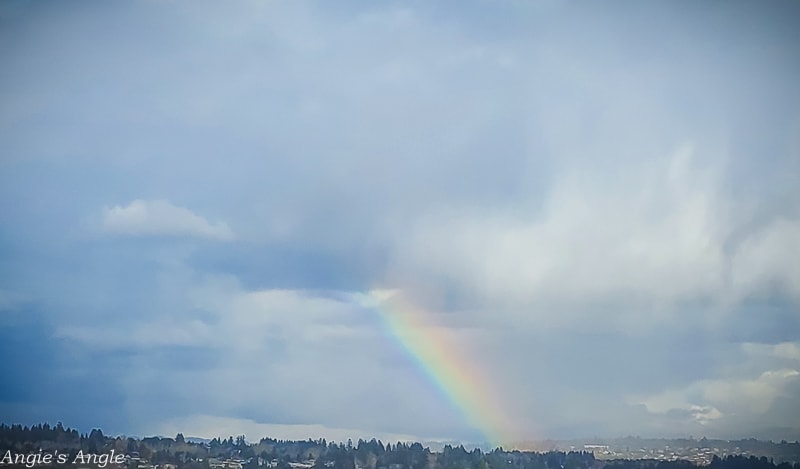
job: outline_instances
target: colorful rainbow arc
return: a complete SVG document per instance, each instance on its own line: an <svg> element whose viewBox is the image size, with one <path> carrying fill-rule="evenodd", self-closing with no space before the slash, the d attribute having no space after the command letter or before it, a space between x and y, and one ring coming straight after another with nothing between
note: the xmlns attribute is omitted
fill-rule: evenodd
<svg viewBox="0 0 800 469"><path fill-rule="evenodd" d="M482 432L489 443L495 446L511 444L516 433L513 425L501 403L502 401L491 380L486 377L475 363L465 357L451 339L446 328L431 323L429 314L405 299L403 294L395 290L375 290L362 297L360 303L379 313L385 328L428 378L464 415L469 425Z"/></svg>

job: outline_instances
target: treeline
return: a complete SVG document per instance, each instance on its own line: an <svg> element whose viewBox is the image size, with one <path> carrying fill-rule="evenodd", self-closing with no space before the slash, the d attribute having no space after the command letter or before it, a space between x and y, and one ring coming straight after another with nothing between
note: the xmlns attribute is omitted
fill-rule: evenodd
<svg viewBox="0 0 800 469"><path fill-rule="evenodd" d="M49 452L58 451L73 455L81 451L99 454L113 451L131 456L128 469L139 469L144 461L149 466L171 464L184 469L210 469L213 461L234 460L245 469L296 469L298 463L306 463L314 469L689 469L697 467L687 461L621 460L613 461L600 461L590 452L571 452L553 451L542 453L537 452L507 451L500 448L485 453L479 449L468 450L461 446L446 445L441 452L433 452L419 443L384 443L377 439L340 442L329 442L324 439L299 441L290 441L265 438L256 443L247 443L244 436L213 439L207 442L190 442L180 433L175 438L151 437L139 439L120 436L106 437L99 428L84 435L59 423L55 426L42 424L29 427L0 424L0 449L16 453ZM800 463L788 463L774 464L771 459L739 456L730 456L722 459L714 457L709 469L800 469Z"/></svg>
<svg viewBox="0 0 800 469"><path fill-rule="evenodd" d="M64 426L59 421L55 426L51 426L47 423L35 425L29 427L16 424L12 425L0 424L0 446L6 450L10 449L18 451L61 449L81 448L98 450L106 444L107 439L98 428L87 434L81 434L76 430Z"/></svg>

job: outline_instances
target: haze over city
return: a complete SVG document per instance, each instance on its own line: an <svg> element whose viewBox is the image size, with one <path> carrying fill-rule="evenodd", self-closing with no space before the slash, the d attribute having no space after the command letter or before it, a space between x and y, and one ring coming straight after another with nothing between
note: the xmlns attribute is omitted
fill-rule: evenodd
<svg viewBox="0 0 800 469"><path fill-rule="evenodd" d="M619 436L800 439L800 5L796 2L356 2L106 2L0 2L0 413L6 423L63 422L85 431L100 426L106 434L262 437L487 442Z"/></svg>

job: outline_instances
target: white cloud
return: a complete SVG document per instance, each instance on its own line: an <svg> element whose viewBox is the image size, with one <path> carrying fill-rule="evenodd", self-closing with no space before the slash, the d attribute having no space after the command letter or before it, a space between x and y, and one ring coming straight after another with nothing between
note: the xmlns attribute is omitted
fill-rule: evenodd
<svg viewBox="0 0 800 469"><path fill-rule="evenodd" d="M705 425L714 420L723 421L726 416L736 416L765 414L778 397L784 396L787 386L800 377L800 371L793 369L766 370L755 378L740 378L699 380L681 389L670 389L650 396L628 399L631 404L643 404L650 413L662 415L677 411L684 412L690 416L692 421Z"/></svg>
<svg viewBox="0 0 800 469"><path fill-rule="evenodd" d="M780 358L784 359L800 361L800 342L784 342L776 344L769 344L747 343L742 344L742 347L746 354L753 356L762 356Z"/></svg>
<svg viewBox="0 0 800 469"><path fill-rule="evenodd" d="M602 178L573 167L556 180L541 211L524 210L524 206L491 213L444 214L422 217L408 237L397 238L395 264L411 278L418 272L434 272L455 282L464 291L474 291L495 306L543 305L565 307L569 314L549 318L548 323L567 321L593 304L626 305L605 319L619 319L628 323L642 320L657 328L659 311L675 312L683 301L712 300L711 304L726 308L753 294L762 294L776 284L800 304L800 268L794 252L800 252L800 220L780 219L750 233L729 254L728 241L753 215L727 199L720 180L721 164L687 144L665 158L652 158L642 162L615 161L612 170ZM515 308L537 316L536 310L550 316L548 308Z"/></svg>
<svg viewBox="0 0 800 469"><path fill-rule="evenodd" d="M698 423L702 425L706 425L712 421L722 418L724 415L716 408L712 406L703 406L693 405L689 408L692 418Z"/></svg>
<svg viewBox="0 0 800 469"><path fill-rule="evenodd" d="M354 339L365 334L365 327L347 323L348 316L352 315L354 308L361 308L353 301L347 301L351 294L340 292L341 299L316 295L314 291L281 289L245 290L235 280L225 276L207 276L190 285L182 285L187 290L174 293L185 299L184 306L196 311L207 311L207 322L180 311L168 311L152 320L102 325L65 325L56 329L55 336L80 342L89 346L105 349L133 347L146 348L161 346L199 346L220 349L240 358L258 359L269 340L279 334L301 347L305 344L312 346L321 341L334 341ZM367 336L374 335L374 331L366 331ZM173 279L171 288L178 287Z"/></svg>
<svg viewBox="0 0 800 469"><path fill-rule="evenodd" d="M399 432L417 431L428 439L450 434L463 426L447 407L443 408L438 391L391 340L376 312L362 305L364 296L343 291L318 292L304 289L245 289L233 278L221 275L197 276L179 292L175 281L165 284L170 294L183 299L183 305L150 318L135 317L102 325L70 324L57 328L55 336L94 350L129 350L156 351L164 348L189 353L208 352L221 361L204 363L199 369L175 369L166 377L154 372L145 359L133 363L122 378L122 385L130 403L126 411L136 418L154 386L164 390L164 397L189 401L218 416L231 416L243 408L253 409L257 418L269 408L281 408L281 413L300 425L259 426L248 434L307 438L312 435L346 437L386 435L395 438L402 436ZM228 419L232 434L242 433L248 422ZM195 422L175 421L175 428L196 429ZM204 383L200 389L187 389L180 382Z"/></svg>
<svg viewBox="0 0 800 469"><path fill-rule="evenodd" d="M774 355L778 357L791 359L800 361L800 347L797 343L783 342L785 343L775 344L773 351Z"/></svg>
<svg viewBox="0 0 800 469"><path fill-rule="evenodd" d="M102 222L104 231L114 234L134 236L184 236L223 240L230 240L235 236L228 225L223 222L212 223L203 217L186 208L176 206L165 200L146 200L136 199L126 206L116 206L104 209Z"/></svg>
<svg viewBox="0 0 800 469"><path fill-rule="evenodd" d="M789 296L796 302L800 303L800 220L796 219L779 218L774 221L752 236L744 241L736 253L731 265L733 287L738 290L751 291L757 290L764 291L773 288Z"/></svg>
<svg viewBox="0 0 800 469"><path fill-rule="evenodd" d="M298 347L309 346L324 342L354 339L364 335L364 327L357 324L348 324L348 320L357 306L354 302L346 301L346 292L340 299L316 294L312 291L283 289L245 290L235 283L209 277L192 288L189 294L190 300L195 308L214 312L219 315L220 323L215 329L218 338L211 342L225 341L236 353L245 355L252 354L256 356L270 337L277 333L289 339Z"/></svg>

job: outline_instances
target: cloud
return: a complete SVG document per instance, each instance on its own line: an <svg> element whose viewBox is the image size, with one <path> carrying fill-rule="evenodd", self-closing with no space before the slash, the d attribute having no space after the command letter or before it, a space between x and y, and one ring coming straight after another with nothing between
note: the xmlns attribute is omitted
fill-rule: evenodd
<svg viewBox="0 0 800 469"><path fill-rule="evenodd" d="M231 229L223 222L212 223L188 209L176 206L165 200L144 200L136 199L126 206L116 206L104 209L102 222L104 231L112 234L132 236L179 236L204 238L227 241L233 239L234 235Z"/></svg>
<svg viewBox="0 0 800 469"><path fill-rule="evenodd" d="M297 435L302 431L322 431L321 436L384 435L434 439L455 433L472 437L473 433L462 431L460 418L426 375L394 344L375 311L361 305L362 295L351 292L277 289L247 290L232 277L199 275L183 286L174 280L165 285L166 292L152 292L156 297L165 293L186 299L185 305L144 318L140 316L101 325L86 323L62 325L53 334L69 349L91 350L114 356L126 356L125 372L113 378L125 390L126 404L122 412L137 431L162 431L158 424L168 421L198 429L196 420L185 420L180 410L200 407L221 419L247 427L249 419L272 424L259 426L260 436L277 436L269 431ZM150 396L156 387L161 395L158 417L146 410L152 405ZM172 357L156 367L147 363L161 355ZM187 387L180 383L202 383L202 387ZM187 360L174 361L185 354Z"/></svg>
<svg viewBox="0 0 800 469"><path fill-rule="evenodd" d="M768 356L783 358L791 360L800 361L800 343L796 342L784 342L776 344L757 344L749 343L743 344L743 348L747 351L748 354L764 354Z"/></svg>
<svg viewBox="0 0 800 469"><path fill-rule="evenodd" d="M762 292L774 289L790 297L796 305L800 305L800 265L793 253L800 252L800 219L780 217L742 242L731 262L731 281L735 288L750 292L757 291Z"/></svg>
<svg viewBox="0 0 800 469"><path fill-rule="evenodd" d="M700 302L707 304L710 311L730 311L743 301L775 292L800 306L800 272L791 253L800 251L800 219L791 215L776 218L742 235L741 228L749 222L753 214L728 198L721 184L720 165L691 145L685 145L669 154L654 156L646 165L634 162L619 163L620 176L587 177L578 169L566 173L554 182L541 211L527 213L524 209L484 213L438 214L420 219L409 235L398 239L394 265L410 277L427 271L430 278L444 278L462 292L471 292L487 304L522 311L534 318L551 308L558 308L568 314L548 318L547 325L583 319L588 306L602 304L616 310L602 319L631 325L646 322L649 328L660 327L664 315L671 316L690 311L685 305Z"/></svg>
<svg viewBox="0 0 800 469"><path fill-rule="evenodd" d="M397 290L454 340L499 389L532 434L563 437L620 434L758 433L774 421L798 432L796 361L798 343L800 184L797 7L781 11L736 4L720 16L710 8L637 7L621 12L579 4L517 5L468 2L456 9L431 3L403 7L292 2L190 7L183 3L113 5L100 9L63 8L56 3L8 9L0 33L0 54L7 64L0 77L0 306L10 308L7 351L27 342L44 346L2 369L15 383L0 392L0 413L28 423L70 413L70 425L114 427L125 433L171 430L195 417L227 425L287 425L299 432L310 425L372 433L471 438L478 433L386 331L374 311L355 300L376 289ZM86 219L106 237L85 236L74 221ZM761 398L773 401L764 413L743 409ZM222 241L163 243L151 238ZM61 388L57 401L38 390ZM30 332L18 324L26 318L37 318Z"/></svg>
<svg viewBox="0 0 800 469"><path fill-rule="evenodd" d="M755 415L766 415L777 398L788 396L787 392L800 376L800 371L793 369L766 370L755 378L699 380L684 388L667 390L658 394L638 399L633 398L631 402L642 403L651 414L685 415L684 424L695 423L711 427L719 434L731 431L735 424L736 420ZM714 429L711 422L719 426Z"/></svg>
<svg viewBox="0 0 800 469"><path fill-rule="evenodd" d="M181 322L171 321L150 322L130 328L91 326L77 326L71 325L60 327L53 334L55 338L77 341L91 348L109 349L169 346L195 346L203 344L208 345L210 339L214 337L208 325L198 320L190 320Z"/></svg>

